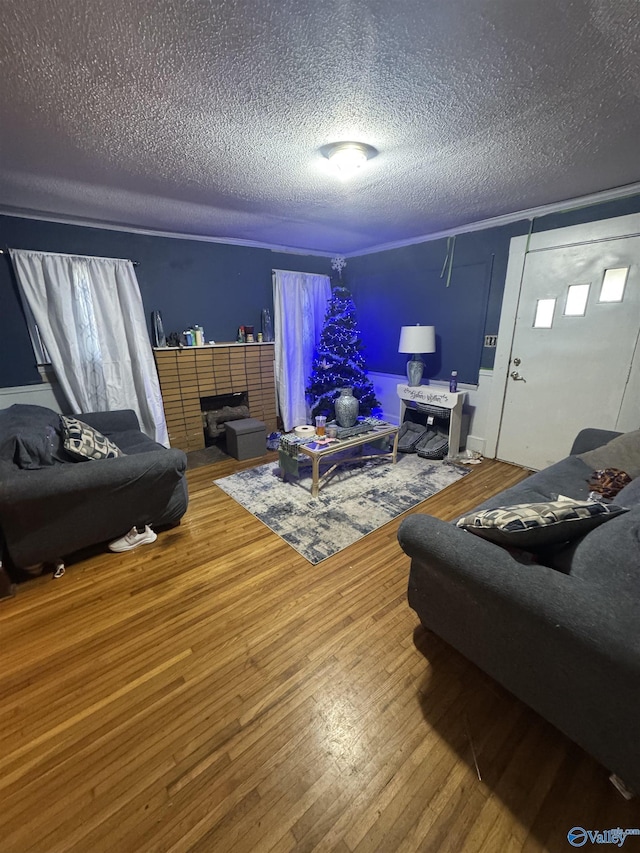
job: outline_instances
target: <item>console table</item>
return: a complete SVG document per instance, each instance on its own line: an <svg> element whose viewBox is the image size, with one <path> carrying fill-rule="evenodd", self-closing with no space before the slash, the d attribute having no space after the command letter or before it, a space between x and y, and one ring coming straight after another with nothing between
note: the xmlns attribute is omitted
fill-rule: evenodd
<svg viewBox="0 0 640 853"><path fill-rule="evenodd" d="M452 393L444 388L440 389L435 386L411 386L405 383L398 383L397 388L397 394L400 399L400 425L402 425L406 411L408 407L407 403L418 403L450 410L448 439L449 449L447 458L454 458L459 454L463 403L467 392L458 392Z"/></svg>

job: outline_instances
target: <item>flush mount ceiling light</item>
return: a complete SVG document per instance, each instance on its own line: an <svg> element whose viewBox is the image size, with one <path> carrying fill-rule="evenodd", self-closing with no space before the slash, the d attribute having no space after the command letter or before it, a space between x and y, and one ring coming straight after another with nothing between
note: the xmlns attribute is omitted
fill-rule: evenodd
<svg viewBox="0 0 640 853"><path fill-rule="evenodd" d="M333 167L334 166L341 177L349 177L356 173L367 161L379 153L374 147L364 143L358 142L337 142L322 147L320 151L329 161Z"/></svg>

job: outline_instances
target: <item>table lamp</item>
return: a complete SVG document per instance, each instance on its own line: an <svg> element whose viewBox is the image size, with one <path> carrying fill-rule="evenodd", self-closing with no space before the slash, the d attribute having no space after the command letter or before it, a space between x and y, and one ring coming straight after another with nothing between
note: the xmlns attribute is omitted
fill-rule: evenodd
<svg viewBox="0 0 640 853"><path fill-rule="evenodd" d="M412 358L407 361L407 374L409 386L417 386L421 384L424 367L424 363L421 357L421 353L432 353L436 351L435 332L435 326L422 326L418 325L412 326L402 326L398 350L401 353L413 353Z"/></svg>

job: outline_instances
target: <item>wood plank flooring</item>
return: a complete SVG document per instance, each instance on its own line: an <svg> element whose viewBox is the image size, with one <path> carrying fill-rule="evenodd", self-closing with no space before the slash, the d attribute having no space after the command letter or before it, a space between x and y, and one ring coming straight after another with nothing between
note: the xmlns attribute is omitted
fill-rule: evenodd
<svg viewBox="0 0 640 853"><path fill-rule="evenodd" d="M213 484L213 479L254 464L229 461L189 471L191 506L181 526L160 534L156 543L119 556L100 549L68 566L64 578L41 577L20 586L16 598L0 601L1 672L0 678L0 853L225 853L336 851L340 853L414 853L418 851L567 851L567 831L576 824L591 829L640 826L639 804L625 802L608 782L606 770L438 638L422 629L405 601L409 562L395 540L399 518L315 568ZM486 460L463 479L418 507L447 520L526 476L519 468Z"/></svg>

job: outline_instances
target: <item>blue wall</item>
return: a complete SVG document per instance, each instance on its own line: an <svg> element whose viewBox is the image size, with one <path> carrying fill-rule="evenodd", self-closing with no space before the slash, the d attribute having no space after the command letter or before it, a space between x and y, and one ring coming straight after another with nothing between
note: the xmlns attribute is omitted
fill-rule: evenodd
<svg viewBox="0 0 640 853"><path fill-rule="evenodd" d="M529 219L511 224L456 236L450 283L441 273L447 252L446 238L349 259L342 277L354 296L369 371L404 374L407 356L397 353L400 326L418 323L436 326L438 352L425 357L425 377L445 379L456 368L461 382L476 384L480 367L492 367L495 350L483 348L484 334L497 334L511 237L528 233ZM259 329L261 308L272 307L271 268L331 274L330 258L183 239L168 238L60 224L0 215L0 245L4 247L126 258L139 262L136 271L148 320L152 310L161 310L166 332L180 331L196 322L203 325L207 339L234 341L238 325L252 324ZM8 258L0 255L0 338L3 347L0 362L0 388L40 382ZM640 195L534 219L534 232L640 212Z"/></svg>
<svg viewBox="0 0 640 853"><path fill-rule="evenodd" d="M424 357L426 378L447 379L452 369L458 370L459 382L476 384L480 367L492 368L496 349L484 347L484 336L497 334L504 288L510 241L512 237L527 234L531 224L528 219L507 225L456 236L451 279L447 288L447 274L440 278L447 251L447 238L348 259L343 278L353 293L364 343L367 366L370 371L404 374L407 356L397 352L401 325L435 325L438 351ZM535 218L532 230L536 232L639 212L640 195L629 198Z"/></svg>
<svg viewBox="0 0 640 853"><path fill-rule="evenodd" d="M168 238L54 223L0 215L0 246L74 254L126 258L139 262L136 270L148 322L153 310L161 310L165 332L181 331L195 323L202 325L207 339L235 341L238 325L253 325L259 331L262 307L273 309L271 270L275 268L331 274L330 258L274 252L270 250L182 239ZM40 382L16 287L9 256L0 254L0 339L2 347L0 362L0 388Z"/></svg>

